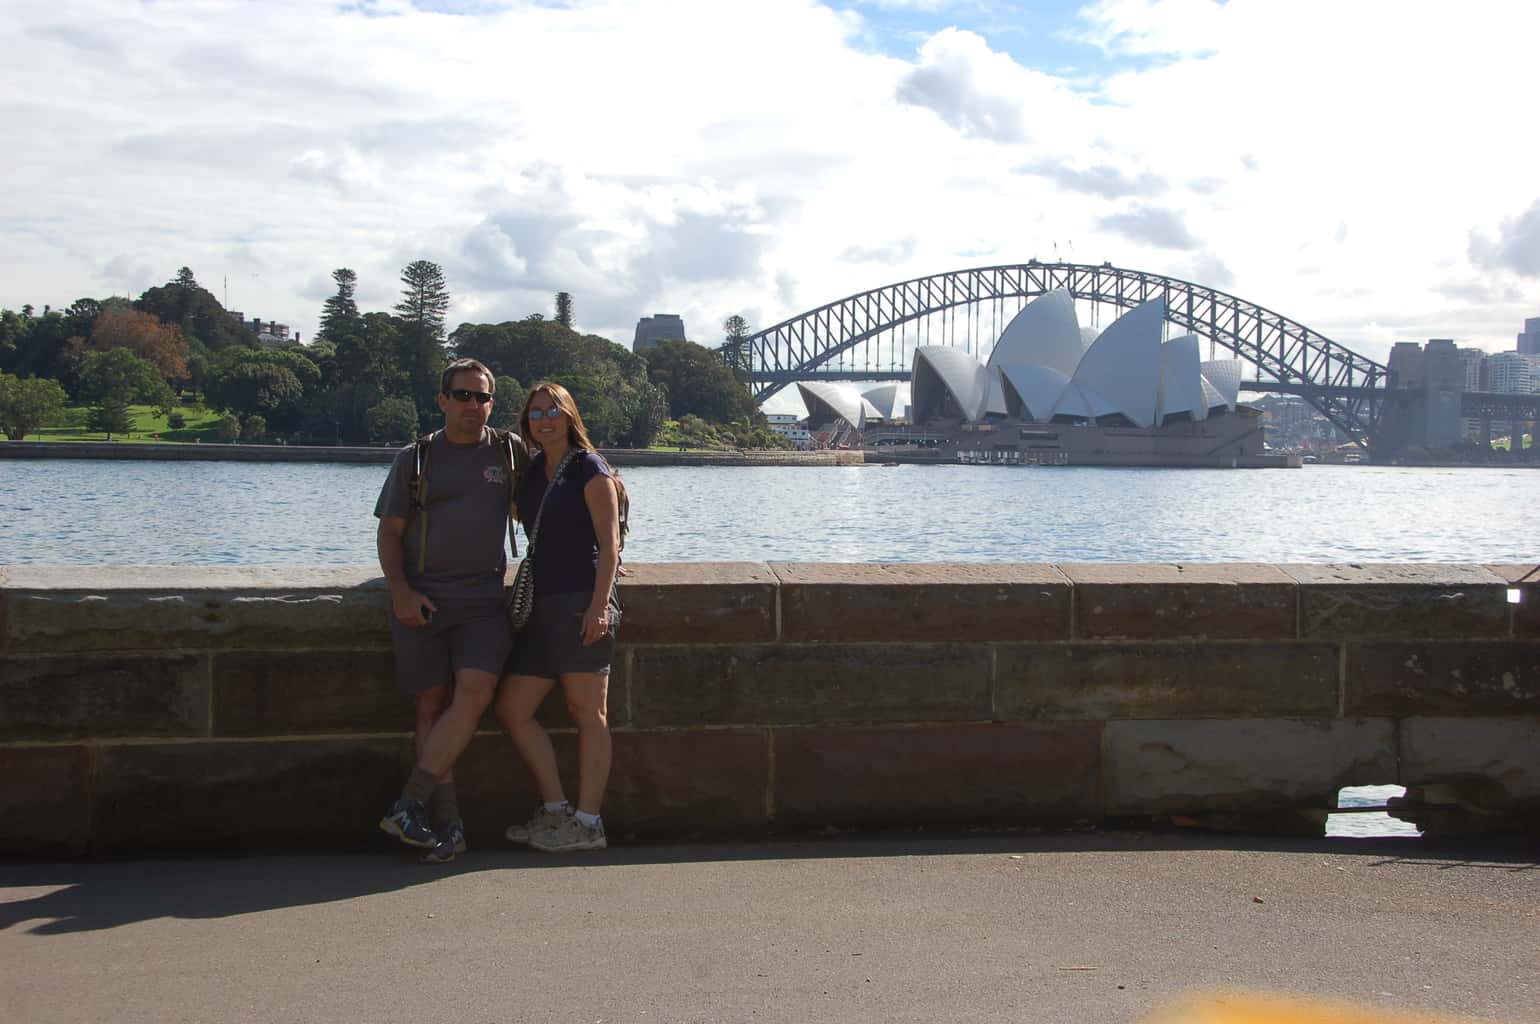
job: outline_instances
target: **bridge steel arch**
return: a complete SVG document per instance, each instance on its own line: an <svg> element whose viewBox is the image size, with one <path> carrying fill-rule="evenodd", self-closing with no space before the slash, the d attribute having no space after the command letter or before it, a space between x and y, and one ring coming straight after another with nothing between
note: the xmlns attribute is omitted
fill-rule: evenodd
<svg viewBox="0 0 1540 1024"><path fill-rule="evenodd" d="M744 370L759 402L846 352L897 327L944 311L999 299L1034 298L1056 289L1065 289L1076 299L1130 308L1156 298L1165 299L1168 323L1207 338L1257 367L1259 376L1276 382L1281 390L1300 394L1340 429L1367 445L1377 425L1387 378L1387 368L1274 311L1222 291L1163 275L1105 265L1033 262L949 271L904 281L843 298L774 325L745 339L737 353L723 353Z"/></svg>

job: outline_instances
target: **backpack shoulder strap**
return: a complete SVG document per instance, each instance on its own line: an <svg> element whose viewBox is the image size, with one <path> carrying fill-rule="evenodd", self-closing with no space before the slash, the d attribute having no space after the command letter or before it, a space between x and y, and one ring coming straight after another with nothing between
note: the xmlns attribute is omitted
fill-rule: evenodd
<svg viewBox="0 0 1540 1024"><path fill-rule="evenodd" d="M437 435L436 431L417 438L414 443L413 471L409 489L412 508L418 522L419 535L418 574L425 572L428 520L427 501L429 489L428 467L433 438Z"/></svg>

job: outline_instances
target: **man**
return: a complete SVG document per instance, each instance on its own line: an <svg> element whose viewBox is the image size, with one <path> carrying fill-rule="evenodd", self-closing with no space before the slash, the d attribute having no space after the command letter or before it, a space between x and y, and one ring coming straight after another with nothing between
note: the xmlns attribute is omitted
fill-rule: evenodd
<svg viewBox="0 0 1540 1024"><path fill-rule="evenodd" d="M515 469L528 461L521 438L510 434L514 451L488 426L496 380L481 362L462 358L445 369L437 402L445 417L444 428L398 454L376 506L378 555L388 585L398 686L416 700L415 767L396 803L380 821L380 828L410 846L427 849L424 862L443 863L466 849L451 773L453 764L469 743L492 696L513 640L504 608L505 537Z"/></svg>

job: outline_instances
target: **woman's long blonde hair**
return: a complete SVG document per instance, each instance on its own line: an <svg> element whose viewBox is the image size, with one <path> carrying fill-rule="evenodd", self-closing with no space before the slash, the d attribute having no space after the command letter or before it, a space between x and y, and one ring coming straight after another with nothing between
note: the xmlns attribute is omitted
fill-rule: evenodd
<svg viewBox="0 0 1540 1024"><path fill-rule="evenodd" d="M605 463L616 491L619 534L619 547L623 551L629 531L629 498L627 490L618 473L598 451L590 439L576 405L569 391L558 383L546 381L538 383L530 390L519 419L519 432L527 443L539 447L531 436L528 417L531 401L536 394L543 392L550 396L553 405L562 410L567 422L569 447L592 452Z"/></svg>
<svg viewBox="0 0 1540 1024"><path fill-rule="evenodd" d="M528 416L531 402L536 395L543 392L549 396L554 406L561 410L567 422L568 442L571 447L592 452L597 450L589 437L575 402L568 390L558 383L546 381L538 383L530 390L519 419L519 433L527 443L539 447L532 436Z"/></svg>

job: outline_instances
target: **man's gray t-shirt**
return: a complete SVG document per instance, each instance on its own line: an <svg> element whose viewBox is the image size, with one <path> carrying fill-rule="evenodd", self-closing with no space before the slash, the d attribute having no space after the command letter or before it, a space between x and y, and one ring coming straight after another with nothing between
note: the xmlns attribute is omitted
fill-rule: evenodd
<svg viewBox="0 0 1540 1024"><path fill-rule="evenodd" d="M511 494L507 468L492 431L484 429L480 442L469 445L452 444L440 430L431 437L427 459L425 507L427 514L426 560L419 570L422 531L418 513L412 508L410 486L414 471L416 445L409 445L396 456L373 513L378 517L399 516L408 522L402 539L407 583L433 600L472 601L501 597L505 567L505 539Z"/></svg>

